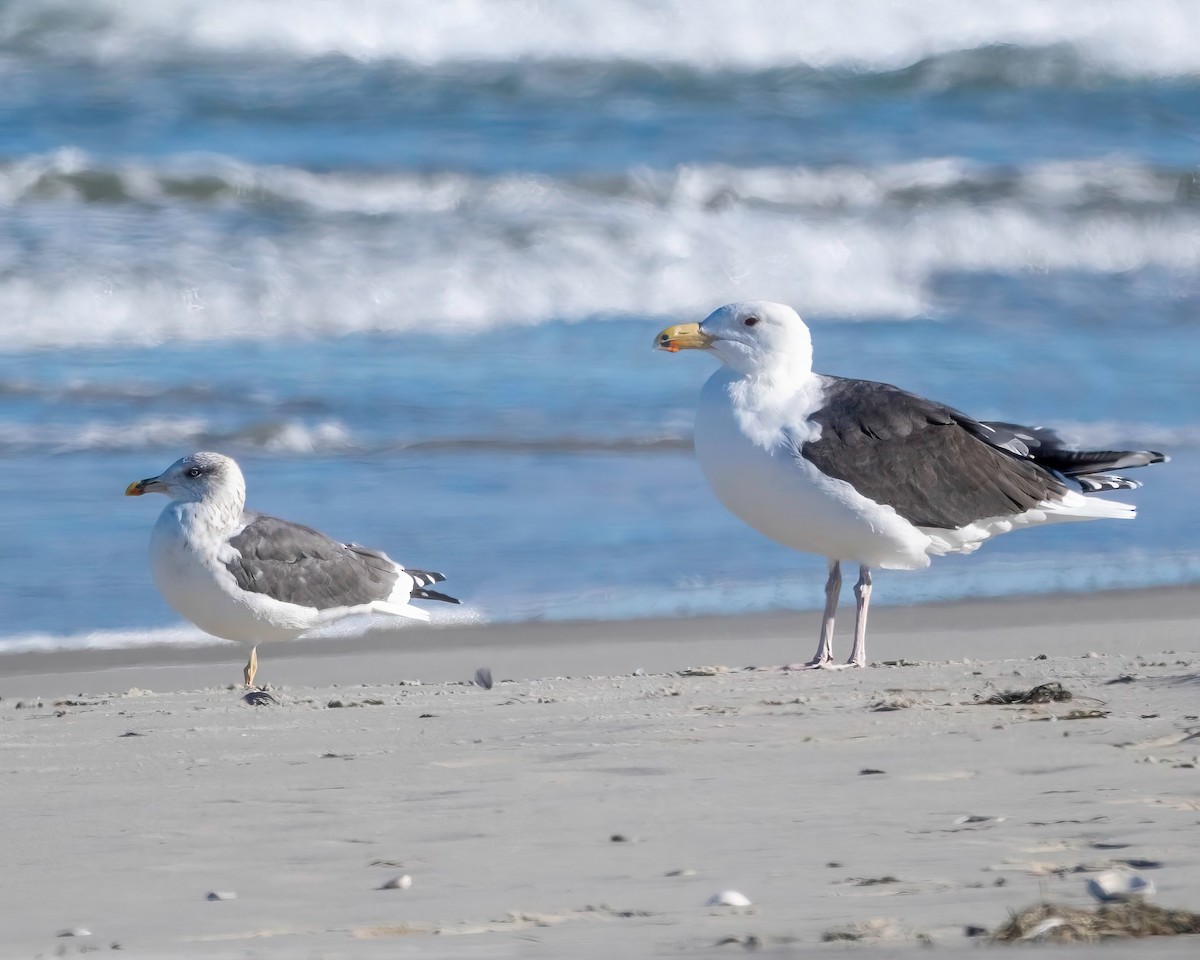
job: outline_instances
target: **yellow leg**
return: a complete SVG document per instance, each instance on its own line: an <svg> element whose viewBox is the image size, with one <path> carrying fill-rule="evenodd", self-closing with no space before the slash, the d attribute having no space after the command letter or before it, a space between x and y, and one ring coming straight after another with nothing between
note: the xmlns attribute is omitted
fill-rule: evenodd
<svg viewBox="0 0 1200 960"><path fill-rule="evenodd" d="M257 656L256 647L252 647L249 659L244 669L244 676L245 686L248 690L252 686L253 680L257 670Z"/></svg>

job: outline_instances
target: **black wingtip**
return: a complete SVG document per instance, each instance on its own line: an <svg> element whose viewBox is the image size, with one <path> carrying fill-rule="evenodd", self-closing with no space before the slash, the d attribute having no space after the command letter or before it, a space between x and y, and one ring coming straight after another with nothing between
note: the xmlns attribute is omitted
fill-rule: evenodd
<svg viewBox="0 0 1200 960"><path fill-rule="evenodd" d="M458 604L462 603L458 599L437 591L427 589L423 587L418 587L413 589L410 595L412 598L421 599L436 600L449 603Z"/></svg>
<svg viewBox="0 0 1200 960"><path fill-rule="evenodd" d="M446 580L445 576L439 572L422 570L411 568L404 568L406 573L413 579L417 586L426 586L433 583L442 582Z"/></svg>

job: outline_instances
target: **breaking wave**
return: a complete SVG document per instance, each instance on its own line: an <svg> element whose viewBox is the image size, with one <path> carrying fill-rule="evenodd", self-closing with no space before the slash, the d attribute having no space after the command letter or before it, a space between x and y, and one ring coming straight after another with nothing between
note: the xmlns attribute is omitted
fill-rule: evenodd
<svg viewBox="0 0 1200 960"><path fill-rule="evenodd" d="M232 56L307 59L341 56L363 61L398 60L427 66L479 61L577 60L684 64L699 70L768 68L787 65L879 71L898 69L943 54L1000 47L1065 48L1112 71L1133 75L1174 75L1200 72L1200 37L1191 0L1094 0L1090 2L1027 0L968 5L946 0L901 5L887 0L818 0L802 4L777 0L731 5L718 0L673 0L663 3L617 0L602 5L581 3L534 4L520 0L461 0L440 5L414 0L348 0L335 4L311 0L168 0L137 5L114 0L51 0L40 3L8 3L0 13L0 49L8 53L108 62Z"/></svg>
<svg viewBox="0 0 1200 960"><path fill-rule="evenodd" d="M910 317L936 310L930 283L944 273L1047 271L1122 273L1150 268L1174 272L1185 286L1200 268L1200 207L1180 185L1189 172L1121 160L1041 163L1018 169L988 167L953 157L880 167L754 168L704 165L596 176L327 173L196 158L159 167L142 163L105 165L73 150L0 166L0 201L10 205L12 228L0 241L0 348L335 336L358 332L430 332L446 335L501 326L620 315L642 317L704 314L712 305L750 295L789 302L822 317Z"/></svg>

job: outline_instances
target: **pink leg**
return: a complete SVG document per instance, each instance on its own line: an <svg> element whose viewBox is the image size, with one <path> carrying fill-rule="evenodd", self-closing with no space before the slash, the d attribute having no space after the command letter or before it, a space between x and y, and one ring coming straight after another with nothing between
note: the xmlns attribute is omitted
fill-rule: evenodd
<svg viewBox="0 0 1200 960"><path fill-rule="evenodd" d="M803 664L788 665L785 669L818 669L828 667L832 661L832 641L835 616L842 583L839 560L829 560L829 574L825 588L826 599L820 632L819 646L812 660Z"/></svg>
<svg viewBox="0 0 1200 960"><path fill-rule="evenodd" d="M850 659L845 665L849 666L866 667L865 647L865 637L867 625L869 602L872 590L872 580L869 566L860 565L860 577L855 586L856 606L856 618L854 642Z"/></svg>

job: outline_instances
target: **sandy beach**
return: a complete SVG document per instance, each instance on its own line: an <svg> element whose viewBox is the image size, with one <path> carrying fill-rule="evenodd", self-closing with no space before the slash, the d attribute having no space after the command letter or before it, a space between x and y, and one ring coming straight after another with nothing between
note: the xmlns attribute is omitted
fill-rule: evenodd
<svg viewBox="0 0 1200 960"><path fill-rule="evenodd" d="M877 609L873 614L868 670L796 673L762 668L810 656L817 614L631 622L424 629L263 647L260 675L279 703L250 707L233 688L245 656L240 647L11 655L0 659L0 755L5 821L2 957L63 956L120 946L123 956L233 958L735 956L752 947L764 955L815 956L848 949L889 957L923 953L931 942L955 955L975 948L967 927L995 928L1011 912L1046 898L1085 906L1087 877L1132 863L1156 884L1161 905L1200 909L1200 739L1200 598L1192 588ZM979 698L1054 681L1073 693L1069 701L1024 706L982 705ZM1195 938L1161 938L1108 949L1106 956L1194 957ZM752 907L705 906L712 895L739 890ZM490 691L469 682L485 666L497 681ZM405 874L409 888L380 889ZM1040 956L1063 947L1022 947Z"/></svg>

